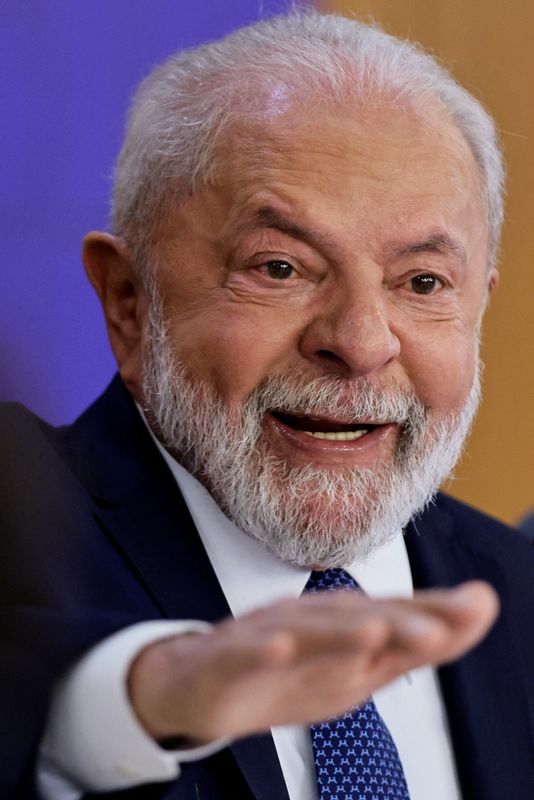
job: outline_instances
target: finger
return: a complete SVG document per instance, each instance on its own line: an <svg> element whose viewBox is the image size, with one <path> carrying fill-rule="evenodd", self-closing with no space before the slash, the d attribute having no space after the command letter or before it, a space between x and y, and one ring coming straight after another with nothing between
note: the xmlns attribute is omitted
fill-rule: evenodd
<svg viewBox="0 0 534 800"><path fill-rule="evenodd" d="M304 656L320 655L323 650L334 653L357 653L359 648L377 652L382 648L395 647L420 653L425 656L449 638L451 624L459 628L461 622L471 622L470 615L453 591L445 590L427 599L424 592L415 599L373 599L364 595L340 591L316 600L311 614L309 605L305 608L304 604L294 608L289 624L295 633L299 649Z"/></svg>
<svg viewBox="0 0 534 800"><path fill-rule="evenodd" d="M479 581L470 581L452 589L416 593L413 600L402 599L398 601L393 601L395 612L400 614L401 609L409 610L410 614L415 612L420 615L419 622L414 623L413 633L417 634L419 626L420 640L416 635L414 641L420 641L421 646L444 648L442 658L446 649L449 657L455 657L478 642L487 632L498 614L499 604L495 591L486 583ZM411 636L406 639L411 642Z"/></svg>
<svg viewBox="0 0 534 800"><path fill-rule="evenodd" d="M299 601L283 602L249 617L254 625L253 636L249 628L241 623L233 628L233 633L245 637L242 650L244 666L253 666L258 659L273 663L319 656L324 652L352 654L372 658L380 649L392 645L409 650L432 655L435 647L440 644L449 632L450 616L456 625L461 618L466 616L464 605L453 598L450 589L428 595L420 593L417 599L374 600L360 593L342 591ZM459 609L448 609L451 603L461 605Z"/></svg>
<svg viewBox="0 0 534 800"><path fill-rule="evenodd" d="M458 619L462 624L463 618L470 619L477 618L489 624L494 620L498 612L499 606L498 596L493 588L485 582L478 580L472 580L448 589L419 591L415 593L413 601L417 606L442 615L448 618L454 624Z"/></svg>
<svg viewBox="0 0 534 800"><path fill-rule="evenodd" d="M348 619L334 620L332 614L323 621L292 620L286 624L262 630L260 626L253 631L248 628L234 628L232 637L225 637L221 644L222 668L229 674L237 671L279 665L291 665L295 667L311 659L342 654L364 661L371 661L392 636L390 623L385 616L374 611L360 610L357 615L353 614Z"/></svg>
<svg viewBox="0 0 534 800"><path fill-rule="evenodd" d="M240 620L231 630L232 636L242 637L247 644L255 643L262 646L266 658L276 659L291 656L307 657L317 653L348 649L353 652L359 648L376 648L389 636L387 619L373 611L373 601L359 594L343 592L336 593L327 596L314 598L312 602L307 602L307 597L297 601L284 601ZM334 597L337 593L344 597Z"/></svg>
<svg viewBox="0 0 534 800"><path fill-rule="evenodd" d="M291 621L300 628L303 637L308 629L312 636L317 636L323 622L325 635L330 637L341 647L350 640L350 631L355 624L361 624L362 614L377 615L396 623L396 635L400 643L405 641L409 644L412 640L430 643L439 638L444 629L440 622L466 633L466 641L482 637L494 620L498 611L498 601L494 590L488 585L480 581L472 581L452 589L447 589L416 592L413 598L401 598L389 600L374 600L363 594L349 591L339 591L326 594L316 594L311 602L304 598L292 608L295 615ZM404 609L404 614L399 613L400 608ZM307 613L302 616L305 607Z"/></svg>
<svg viewBox="0 0 534 800"><path fill-rule="evenodd" d="M456 589L417 593L414 599L374 600L358 593L340 591L312 598L280 603L249 618L254 624L252 632L249 625L232 623L232 635L225 640L229 649L223 648L221 667L228 676L243 670L258 668L272 664L297 663L325 654L345 654L359 658L359 664L376 661L389 651L395 657L399 651L407 656L402 663L410 669L423 663L436 663L455 657L477 642L488 628L496 614L497 602L493 589L479 582L472 582Z"/></svg>
<svg viewBox="0 0 534 800"><path fill-rule="evenodd" d="M409 601L400 601L390 609L390 618L395 629L394 646L389 646L377 654L371 670L379 685L389 681L401 674L424 665L436 666L457 659L480 641L498 614L498 600L493 590L485 584L478 582L470 582L453 591L426 593L423 605L418 605L418 612L423 615L418 619L413 616L415 606ZM408 615L403 615L403 606Z"/></svg>
<svg viewBox="0 0 534 800"><path fill-rule="evenodd" d="M498 610L498 601L492 588L481 582L470 582L454 589L420 593L413 599L386 600L370 602L366 610L368 615L376 614L387 624L390 634L375 651L368 654L373 658L367 665L369 673L366 677L373 684L372 689L406 672L426 664L435 665L457 658L480 640L494 620ZM366 664L359 662L360 669Z"/></svg>

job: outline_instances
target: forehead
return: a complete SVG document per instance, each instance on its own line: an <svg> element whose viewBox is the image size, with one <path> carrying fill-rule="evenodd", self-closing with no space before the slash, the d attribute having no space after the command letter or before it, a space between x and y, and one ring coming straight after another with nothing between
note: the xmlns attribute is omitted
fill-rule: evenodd
<svg viewBox="0 0 534 800"><path fill-rule="evenodd" d="M248 234L277 230L307 241L335 263L353 263L356 255L385 263L393 253L411 252L421 242L448 241L464 253L464 258L482 279L487 267L488 241L487 215L476 164L467 142L441 109L431 108L424 115L410 108L393 108L378 105L352 111L316 108L311 104L305 108L293 106L283 113L258 116L253 123L228 132L219 145L213 183L163 217L153 242L164 265L166 248L171 248L168 267L175 263L176 248L189 248L199 264L206 263L206 257L223 259ZM264 246L277 244L263 239Z"/></svg>
<svg viewBox="0 0 534 800"><path fill-rule="evenodd" d="M485 212L478 171L471 150L462 135L441 110L431 107L425 116L408 108L392 108L377 105L352 112L294 107L281 115L266 115L238 133L230 134L219 149L218 191L226 200L230 218L246 212L247 207L261 201L261 195L270 193L312 215L333 216L341 223L366 213L369 219L379 210L381 219L397 217L399 225L406 224L403 215L415 216L441 209L442 213L461 215L468 204L482 216Z"/></svg>

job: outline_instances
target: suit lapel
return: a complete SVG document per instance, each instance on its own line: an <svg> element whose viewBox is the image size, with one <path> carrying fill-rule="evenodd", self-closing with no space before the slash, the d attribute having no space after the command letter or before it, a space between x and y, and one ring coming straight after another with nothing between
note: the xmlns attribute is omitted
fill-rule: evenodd
<svg viewBox="0 0 534 800"><path fill-rule="evenodd" d="M230 615L230 610L184 501L169 470L154 445L122 384L116 379L104 396L76 423L78 439L82 442L82 451L78 460L84 471L84 482L89 483L95 504L95 516L115 543L162 615L168 617L199 619L214 622ZM233 744L230 748L256 800L289 800L273 740L270 734L243 739ZM102 442L106 442L104 450L99 449Z"/></svg>
<svg viewBox="0 0 534 800"><path fill-rule="evenodd" d="M108 390L74 426L79 450L78 459L84 484L88 485L94 501L94 514L150 595L163 616L214 621L231 614L186 506L170 471L158 452L129 395L119 381L114 381Z"/></svg>
<svg viewBox="0 0 534 800"><path fill-rule="evenodd" d="M506 796L524 800L531 796L534 749L528 713L528 691L524 678L519 655L515 648L510 626L513 609L509 605L509 593L505 574L497 560L473 546L477 539L474 530L455 530L455 519L442 507L438 506L430 510L407 529L406 542L416 588L454 585L464 580L483 579L495 588L501 600L501 613L495 626L482 643L460 660L442 668L438 672L444 697L459 776L464 796L470 800L496 800Z"/></svg>
<svg viewBox="0 0 534 800"><path fill-rule="evenodd" d="M163 616L171 618L198 619L215 622L231 614L218 582L196 533L188 512L181 498L177 496L176 509L181 514L174 517L167 515L162 505L151 505L155 512L151 513L150 497L145 492L143 498L122 507L110 508L96 508L95 514L118 546L145 589L150 595Z"/></svg>

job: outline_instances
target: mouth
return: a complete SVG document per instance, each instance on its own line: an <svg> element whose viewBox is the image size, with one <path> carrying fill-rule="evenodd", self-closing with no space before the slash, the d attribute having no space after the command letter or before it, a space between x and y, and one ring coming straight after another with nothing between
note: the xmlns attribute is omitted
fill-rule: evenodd
<svg viewBox="0 0 534 800"><path fill-rule="evenodd" d="M315 439L330 442L350 443L360 439L383 425L370 422L345 422L322 417L294 415L280 411L274 410L269 413L276 422L293 431Z"/></svg>
<svg viewBox="0 0 534 800"><path fill-rule="evenodd" d="M312 463L343 467L357 465L371 468L376 466L377 459L385 456L390 457L398 441L402 426L398 422L367 419L349 420L326 415L319 416L294 414L282 409L272 409L264 413L265 427L272 439L275 450L290 460L305 465Z"/></svg>

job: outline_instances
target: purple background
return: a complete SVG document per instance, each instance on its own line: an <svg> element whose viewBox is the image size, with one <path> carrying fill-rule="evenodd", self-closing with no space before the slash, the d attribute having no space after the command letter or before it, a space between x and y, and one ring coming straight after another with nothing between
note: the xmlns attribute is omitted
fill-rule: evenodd
<svg viewBox="0 0 534 800"><path fill-rule="evenodd" d="M0 12L0 46L2 73L0 84L1 144L0 216L0 400L19 400L52 422L69 422L101 391L114 372L114 362L108 346L100 306L84 275L80 254L82 236L90 229L106 227L112 166L121 141L128 99L136 85L152 66L174 51L221 35L242 24L285 10L288 0L62 0L3 0Z"/></svg>

